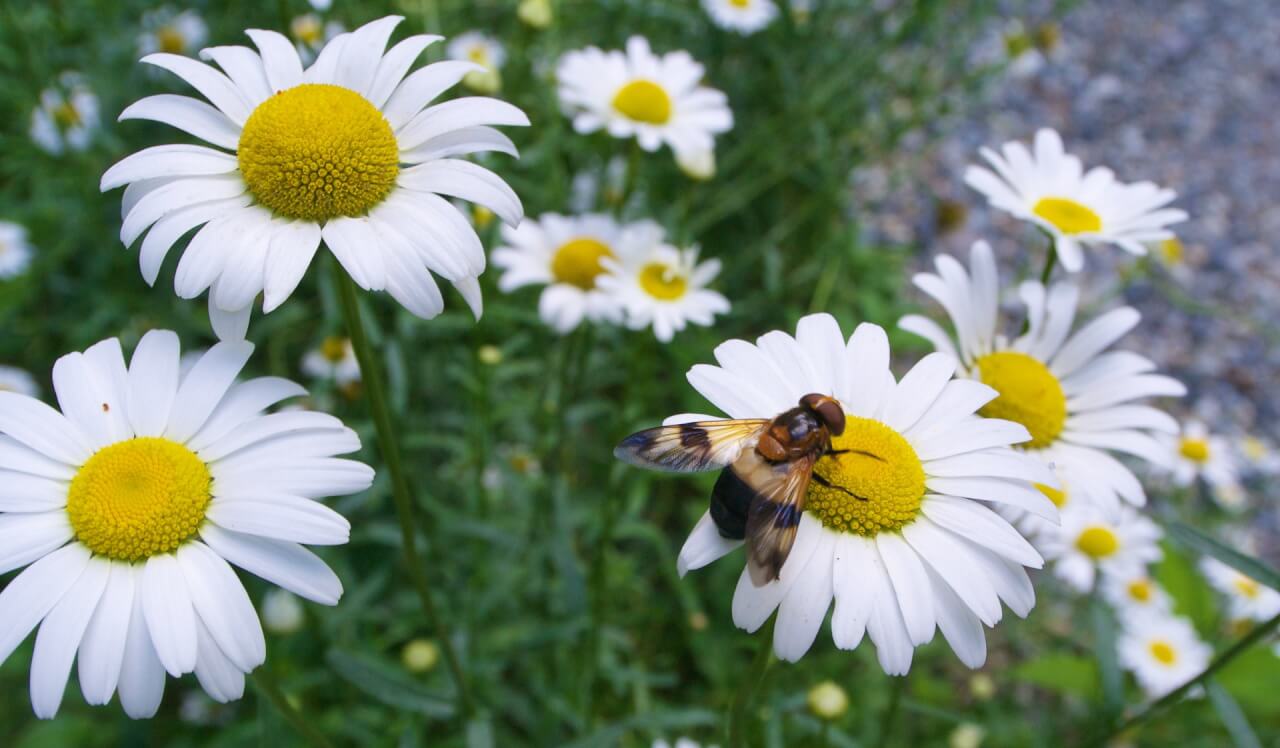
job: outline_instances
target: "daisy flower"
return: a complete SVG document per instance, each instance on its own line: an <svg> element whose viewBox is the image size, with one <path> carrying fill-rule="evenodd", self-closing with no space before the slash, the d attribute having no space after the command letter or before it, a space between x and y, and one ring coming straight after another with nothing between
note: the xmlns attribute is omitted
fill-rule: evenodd
<svg viewBox="0 0 1280 748"><path fill-rule="evenodd" d="M1057 283L1047 288L1035 280L1022 283L1017 290L1027 310L1027 331L1012 341L1002 334L997 301L1002 295L992 249L983 241L972 246L968 271L950 255L936 256L937 274L921 273L912 278L916 286L940 303L951 319L955 335L949 335L938 323L920 315L908 315L899 320L899 327L929 340L937 350L955 356L961 363L961 374L992 386L1001 396L983 408L982 415L1016 421L1026 426L1033 438L1020 448L1057 467L1073 489L1111 508L1122 499L1137 506L1145 503L1145 492L1134 474L1109 453L1116 452L1137 456L1158 465L1169 465L1168 452L1152 434L1178 432L1177 421L1158 409L1135 402L1147 397L1183 395L1186 388L1174 379L1153 373L1156 365L1137 353L1107 350L1138 324L1141 315L1130 307L1114 309L1080 325L1073 335L1080 289L1072 283Z"/></svg>
<svg viewBox="0 0 1280 748"><path fill-rule="evenodd" d="M317 53L329 42L347 30L339 21L325 21L313 13L307 13L293 18L290 23L290 34L295 42L295 47L302 62L308 64L315 60Z"/></svg>
<svg viewBox="0 0 1280 748"><path fill-rule="evenodd" d="M1134 569L1104 577L1101 583L1101 590L1104 598L1116 612L1118 618L1123 622L1150 615L1167 614L1171 611L1171 601L1166 591L1143 569Z"/></svg>
<svg viewBox="0 0 1280 748"><path fill-rule="evenodd" d="M207 25L198 13L190 9L177 13L171 8L168 7L145 13L142 18L143 31L138 38L139 55L147 55L158 52L176 54L186 54L203 45L207 37Z"/></svg>
<svg viewBox="0 0 1280 748"><path fill-rule="evenodd" d="M1084 172L1080 159L1064 152L1062 140L1055 130L1041 128L1036 134L1033 153L1018 141L1006 142L1000 154L986 147L980 153L993 169L971 165L963 175L966 183L986 196L991 205L1038 226L1052 237L1064 269L1075 273L1083 267L1083 245L1114 244L1135 255L1146 255L1145 242L1167 239L1173 234L1165 227L1187 219L1185 211L1163 207L1173 201L1177 193L1148 182L1129 184L1118 182L1111 170L1099 166Z"/></svg>
<svg viewBox="0 0 1280 748"><path fill-rule="evenodd" d="M889 369L890 353L886 331L873 324L861 324L847 341L833 317L820 313L800 319L795 337L774 330L752 343L731 339L715 349L718 365L696 365L687 375L694 388L731 418L774 418L809 392L834 396L846 410L846 430L831 445L842 453L824 456L815 467L794 544L777 579L758 588L744 568L731 602L735 625L754 633L777 611L772 647L779 658L795 662L811 647L834 600L830 631L837 648L854 649L868 635L887 674L906 674L916 647L931 641L937 628L963 663L976 669L987 658L983 626L994 626L1002 617L1001 601L1021 617L1034 606L1034 591L1023 567L1040 568L1043 560L1030 544L984 502L1007 503L1053 518L1057 509L1032 483L1054 483L1048 467L1007 447L1030 437L1025 428L1013 422L979 418L974 413L997 393L981 383L953 379L955 360L943 354L929 354L898 381ZM708 511L697 524L679 554L678 573L705 566L743 543L722 537ZM684 414L667 419L667 423L714 420L715 416Z"/></svg>
<svg viewBox="0 0 1280 748"><path fill-rule="evenodd" d="M501 87L500 70L506 58L505 50L495 39L479 31L469 31L454 37L447 47L446 54L450 59L470 61L482 68L468 73L463 79L463 84L481 93L496 93Z"/></svg>
<svg viewBox="0 0 1280 748"><path fill-rule="evenodd" d="M29 241L27 231L24 226L16 223L0 221L0 279L11 278L21 274L27 269L33 254L33 248Z"/></svg>
<svg viewBox="0 0 1280 748"><path fill-rule="evenodd" d="M1253 473L1266 476L1274 475L1280 472L1280 455L1268 441L1255 435L1246 435L1239 440L1238 450L1246 468Z"/></svg>
<svg viewBox="0 0 1280 748"><path fill-rule="evenodd" d="M734 121L725 95L720 91L700 85L705 69L682 50L659 57L653 53L647 40L637 35L628 40L625 51L603 51L595 47L565 53L558 64L557 75L561 103L578 133L589 133L604 129L615 138L634 138L645 151L656 151L664 142L677 154L713 149L715 136L731 129Z"/></svg>
<svg viewBox="0 0 1280 748"><path fill-rule="evenodd" d="M1261 584L1252 578L1213 558L1205 557L1200 561L1200 570L1213 587L1228 598L1228 614L1232 621L1247 621L1262 622L1270 619L1280 613L1280 592Z"/></svg>
<svg viewBox="0 0 1280 748"><path fill-rule="evenodd" d="M714 177L716 172L715 152L711 149L696 149L675 154L677 165L684 174L690 178L699 181L705 181Z"/></svg>
<svg viewBox="0 0 1280 748"><path fill-rule="evenodd" d="M339 385L344 386L361 380L361 373L350 339L336 336L325 337L319 347L307 353L301 363L302 371L313 378L320 379L331 379Z"/></svg>
<svg viewBox="0 0 1280 748"><path fill-rule="evenodd" d="M66 151L85 151L99 127L99 107L98 98L88 87L80 73L66 72L59 77L58 84L41 92L39 104L32 114L29 132L31 138L41 149L52 155L59 155Z"/></svg>
<svg viewBox="0 0 1280 748"><path fill-rule="evenodd" d="M1041 534L1039 547L1047 560L1053 561L1053 573L1081 594L1093 589L1099 573L1129 578L1163 556L1158 543L1163 533L1153 522L1125 504L1109 511L1095 504L1077 503L1061 511L1061 525L1056 535Z"/></svg>
<svg viewBox="0 0 1280 748"><path fill-rule="evenodd" d="M26 371L16 367L0 365L0 393L15 393L31 397L37 397L39 393L39 388L34 378Z"/></svg>
<svg viewBox="0 0 1280 748"><path fill-rule="evenodd" d="M166 672L175 677L192 672L212 698L225 703L243 695L244 675L265 661L265 643L257 615L231 564L317 603L336 605L343 586L326 564L300 544L334 545L348 542L348 521L314 499L360 492L370 486L374 471L359 462L333 457L360 449L358 436L335 418L321 413L262 413L263 409L306 390L274 376L235 382L254 347L243 341L216 344L185 377L179 377L179 342L172 331L150 331L140 341L127 368L119 341L112 338L56 361L52 378L61 412L27 396L0 392L0 468L8 478L0 495L0 573L26 567L0 594L0 662L7 658L37 625L30 688L35 715L47 719L57 713L74 658L78 662L79 686L88 704L103 705L118 691L125 712L135 718L151 717L161 703Z"/></svg>
<svg viewBox="0 0 1280 748"><path fill-rule="evenodd" d="M757 32L772 23L779 11L773 0L703 0L703 6L715 25L723 29L747 35Z"/></svg>
<svg viewBox="0 0 1280 748"><path fill-rule="evenodd" d="M493 251L493 263L505 271L497 284L505 294L527 285L546 285L539 300L539 312L543 321L559 333L565 333L577 327L583 320L621 322L622 308L616 297L601 290L597 282L605 272L603 261L609 258L627 258L645 253L663 240L663 228L650 221L639 221L624 226L604 214L569 216L549 213L536 220L526 220L516 227L503 226L502 234L505 244Z"/></svg>
<svg viewBox="0 0 1280 748"><path fill-rule="evenodd" d="M1117 644L1118 656L1121 666L1133 673L1148 698L1156 699L1183 685L1204 670L1212 656L1212 648L1200 639L1190 622L1183 618L1171 616L1154 616L1144 618L1125 628Z"/></svg>
<svg viewBox="0 0 1280 748"><path fill-rule="evenodd" d="M1225 437L1210 433L1203 421L1191 420L1184 425L1180 435L1166 437L1164 441L1171 458L1172 476L1177 485L1188 486L1201 477L1211 490L1212 495L1221 505L1236 509L1244 498L1243 492L1239 490L1239 466L1230 441Z"/></svg>
<svg viewBox="0 0 1280 748"><path fill-rule="evenodd" d="M262 604L262 622L266 631L279 635L287 635L300 630L305 620L305 612L298 597L283 589L272 589L264 596Z"/></svg>
<svg viewBox="0 0 1280 748"><path fill-rule="evenodd" d="M259 52L243 47L212 47L201 52L227 72L176 54L154 54L142 60L175 73L207 97L212 104L174 95L149 96L124 110L121 119L152 119L176 126L216 146L164 145L145 149L117 163L101 178L103 191L125 185L121 239L127 246L141 238L140 263L145 280L153 284L165 255L180 237L198 226L177 267L174 290L184 299L210 291L210 313L221 336L242 332L255 297L262 291L264 312L274 310L294 291L322 240L356 284L367 290L384 290L418 317L432 318L444 308L433 272L453 283L478 317L482 304L477 278L486 264L481 242L465 217L443 195L486 205L510 225L520 222L521 202L499 175L456 156L485 151L516 152L510 140L489 125L526 125L529 121L519 109L496 99L478 97L428 104L476 66L468 62L444 60L406 75L424 48L441 37L414 35L383 52L400 16L387 16L332 40L305 71L293 47L277 32L248 30Z"/></svg>
<svg viewBox="0 0 1280 748"><path fill-rule="evenodd" d="M698 248L679 249L668 244L659 242L640 252L602 258L601 263L608 273L597 278L597 288L617 301L624 310L628 327L636 330L652 327L657 340L665 343L690 323L708 327L713 323L715 315L728 313L730 304L722 294L705 288L719 274L721 263L714 258L698 263Z"/></svg>

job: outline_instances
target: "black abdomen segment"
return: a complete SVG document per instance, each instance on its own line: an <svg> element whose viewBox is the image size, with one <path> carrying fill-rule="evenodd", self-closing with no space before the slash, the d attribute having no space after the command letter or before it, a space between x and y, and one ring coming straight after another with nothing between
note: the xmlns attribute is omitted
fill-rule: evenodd
<svg viewBox="0 0 1280 748"><path fill-rule="evenodd" d="M722 470L713 489L710 501L710 513L721 536L727 539L736 540L745 540L748 511L757 493L749 486L730 467Z"/></svg>

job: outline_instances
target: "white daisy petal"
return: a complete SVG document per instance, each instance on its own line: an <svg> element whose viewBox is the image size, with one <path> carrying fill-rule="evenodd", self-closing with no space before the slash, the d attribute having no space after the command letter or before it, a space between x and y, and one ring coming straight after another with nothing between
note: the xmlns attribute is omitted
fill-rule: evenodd
<svg viewBox="0 0 1280 748"><path fill-rule="evenodd" d="M111 564L104 560L92 559L79 577L44 619L37 634L30 671L30 691L33 710L38 718L50 719L55 716L60 706L75 655L95 610L107 585Z"/></svg>
<svg viewBox="0 0 1280 748"><path fill-rule="evenodd" d="M313 500L283 495L275 495L258 500L253 498L215 501L208 510L208 518L223 528L245 534L310 545L339 545L349 542L350 523L336 512Z"/></svg>
<svg viewBox="0 0 1280 748"><path fill-rule="evenodd" d="M34 513L0 514L0 575L22 567L45 556L66 544L74 535L65 513L58 511Z"/></svg>
<svg viewBox="0 0 1280 748"><path fill-rule="evenodd" d="M144 57L141 62L165 69L179 76L208 99L216 107L238 125L243 126L251 111L251 106L232 81L226 76L209 66L178 55L166 53L158 53Z"/></svg>
<svg viewBox="0 0 1280 748"><path fill-rule="evenodd" d="M246 591L227 562L202 543L194 542L181 547L176 556L191 595L192 602L203 627L208 631L222 653L243 672L250 672L265 661L266 651L265 639L256 613Z"/></svg>
<svg viewBox="0 0 1280 748"><path fill-rule="evenodd" d="M933 638L936 622L934 613L933 592L927 573L916 552L898 534L882 533L876 537L875 543L899 604L907 631L913 646L925 644Z"/></svg>
<svg viewBox="0 0 1280 748"><path fill-rule="evenodd" d="M265 30L250 29L246 32L260 52L263 68L272 91L286 90L300 84L303 79L303 71L300 59L292 43L285 37L277 32Z"/></svg>
<svg viewBox="0 0 1280 748"><path fill-rule="evenodd" d="M197 656L197 646L195 630L195 614L190 593L179 563L174 555L156 555L148 559L138 580L140 597L151 641L160 660L169 674L177 678L194 670Z"/></svg>
<svg viewBox="0 0 1280 748"><path fill-rule="evenodd" d="M683 577L691 570L699 569L721 558L741 546L743 541L729 539L722 536L717 528L708 511L704 513L690 534L680 551L677 561L678 574Z"/></svg>
<svg viewBox="0 0 1280 748"><path fill-rule="evenodd" d="M87 704L99 706L109 703L120 681L135 600L134 572L130 565L109 563L110 574L104 591L85 632L77 655L78 679L81 691Z"/></svg>
<svg viewBox="0 0 1280 748"><path fill-rule="evenodd" d="M194 672L200 685L213 700L219 703L227 703L237 700L243 696L244 686L244 671L229 658L221 649L210 633L203 621L198 619L196 623L196 629L198 656Z"/></svg>
<svg viewBox="0 0 1280 748"><path fill-rule="evenodd" d="M238 146L241 128L224 113L206 103L190 97L171 94L161 94L143 98L127 107L119 116L120 121L135 119L155 121L169 125L222 148L233 150Z"/></svg>
<svg viewBox="0 0 1280 748"><path fill-rule="evenodd" d="M0 662L4 661L72 587L84 571L90 560L90 553L80 544L70 544L38 560L13 579L0 593L0 609L7 613L0 617Z"/></svg>
<svg viewBox="0 0 1280 748"><path fill-rule="evenodd" d="M820 532L810 541L816 545L810 560L780 602L773 637L775 654L784 661L797 662L811 647L824 620L833 598L831 558L836 537L834 533Z"/></svg>
<svg viewBox="0 0 1280 748"><path fill-rule="evenodd" d="M180 443L185 443L201 429L232 384L254 350L254 346L246 341L224 341L213 346L202 356L184 377L175 394L173 412L164 431L165 437Z"/></svg>
<svg viewBox="0 0 1280 748"><path fill-rule="evenodd" d="M130 567L136 569L133 573L134 583L133 610L130 614L118 684L121 706L132 719L148 719L155 715L162 700L165 686L165 670L154 648L147 624L140 587L144 584L142 568Z"/></svg>
<svg viewBox="0 0 1280 748"><path fill-rule="evenodd" d="M200 536L213 550L232 564L309 600L326 605L335 605L342 594L342 584L328 566L316 556L297 544L244 535L206 524L200 531Z"/></svg>

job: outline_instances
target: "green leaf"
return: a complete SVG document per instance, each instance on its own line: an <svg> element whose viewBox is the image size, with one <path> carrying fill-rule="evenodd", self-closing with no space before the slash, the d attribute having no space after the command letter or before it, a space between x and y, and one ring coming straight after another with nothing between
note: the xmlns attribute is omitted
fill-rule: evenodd
<svg viewBox="0 0 1280 748"><path fill-rule="evenodd" d="M1189 618L1203 635L1210 635L1216 632L1216 619L1215 594L1187 556L1177 550L1170 543L1163 543L1164 557L1154 568L1154 576L1172 598L1175 613Z"/></svg>
<svg viewBox="0 0 1280 748"><path fill-rule="evenodd" d="M1206 685L1209 698L1232 738L1237 748L1261 748L1261 744L1240 707L1225 689L1215 681L1209 681Z"/></svg>
<svg viewBox="0 0 1280 748"><path fill-rule="evenodd" d="M1194 528L1179 522L1171 522L1166 526L1170 536L1189 548L1203 554L1215 558L1260 583L1276 590L1280 590L1280 573L1263 562L1257 559L1239 552Z"/></svg>
<svg viewBox="0 0 1280 748"><path fill-rule="evenodd" d="M1243 709L1259 718L1274 719L1276 694L1280 692L1280 659L1265 645L1254 647L1226 666L1216 678L1217 682L1230 693Z"/></svg>
<svg viewBox="0 0 1280 748"><path fill-rule="evenodd" d="M1031 683L1055 692L1074 695L1092 699L1099 693L1101 681L1098 663L1091 658L1065 653L1053 653L1023 663L1014 669L1012 673L1014 679Z"/></svg>
<svg viewBox="0 0 1280 748"><path fill-rule="evenodd" d="M454 706L450 698L427 690L397 667L368 655L330 649L326 656L327 663L338 675L369 696L385 704L402 710L415 712L430 717L450 717L454 712Z"/></svg>

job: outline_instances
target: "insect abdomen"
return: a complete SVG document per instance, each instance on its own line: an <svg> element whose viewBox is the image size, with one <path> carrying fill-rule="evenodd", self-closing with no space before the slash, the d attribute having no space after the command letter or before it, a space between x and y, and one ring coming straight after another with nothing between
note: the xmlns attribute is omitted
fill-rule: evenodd
<svg viewBox="0 0 1280 748"><path fill-rule="evenodd" d="M731 467L722 470L713 489L710 501L710 513L721 536L727 539L738 540L745 539L748 510L756 495L755 491L739 477Z"/></svg>

